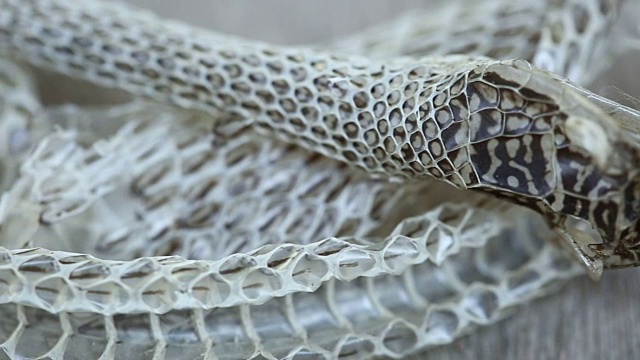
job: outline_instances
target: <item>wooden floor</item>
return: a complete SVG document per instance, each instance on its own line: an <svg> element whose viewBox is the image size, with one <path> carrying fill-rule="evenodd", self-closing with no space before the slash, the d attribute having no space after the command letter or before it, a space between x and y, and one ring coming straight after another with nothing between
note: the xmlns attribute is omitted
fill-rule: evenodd
<svg viewBox="0 0 640 360"><path fill-rule="evenodd" d="M559 293L531 304L500 324L481 329L451 345L413 356L412 359L560 359L640 359L640 269L607 272L598 284L586 278L576 280ZM428 9L434 1L402 0L331 0L299 2L295 0L265 1L227 1L193 0L185 1L163 0L129 0L166 16L186 21L192 24L252 38L285 44L312 42L319 41L360 29L416 8ZM617 88L625 88L619 84L615 84Z"/></svg>

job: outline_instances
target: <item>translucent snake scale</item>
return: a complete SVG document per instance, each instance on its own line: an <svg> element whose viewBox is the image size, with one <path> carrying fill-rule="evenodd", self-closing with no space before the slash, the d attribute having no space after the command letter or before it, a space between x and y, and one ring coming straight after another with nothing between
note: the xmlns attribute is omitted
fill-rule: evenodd
<svg viewBox="0 0 640 360"><path fill-rule="evenodd" d="M515 307L584 272L581 262L595 279L606 269L640 264L640 150L638 112L582 89L604 70L617 50L612 40L625 2L613 0L557 0L526 2L459 0L335 42L305 47L283 47L228 36L170 21L120 3L52 0L0 0L0 259L0 347L9 358L185 358L363 358L379 355L399 357L426 347L448 343L477 326L494 323ZM89 95L94 104L79 101L56 105L43 99L45 86L55 93L71 83L73 96Z"/></svg>

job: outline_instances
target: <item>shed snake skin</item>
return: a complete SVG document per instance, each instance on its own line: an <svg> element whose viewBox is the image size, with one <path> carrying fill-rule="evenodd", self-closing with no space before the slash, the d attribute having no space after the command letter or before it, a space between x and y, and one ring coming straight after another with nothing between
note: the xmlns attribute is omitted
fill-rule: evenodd
<svg viewBox="0 0 640 360"><path fill-rule="evenodd" d="M193 28L120 3L50 0L0 0L0 117L1 155L0 246L0 347L11 358L307 358L364 358L379 355L399 357L426 347L448 343L478 326L494 323L522 303L545 294L563 282L586 271L597 279L605 269L638 265L640 253L640 147L637 112L584 89L610 62L612 35L624 2L612 0L526 2L459 0L338 41L304 47L277 46ZM99 97L119 99L112 104L48 104L41 99L42 78L53 77ZM469 11L471 2L484 12Z"/></svg>

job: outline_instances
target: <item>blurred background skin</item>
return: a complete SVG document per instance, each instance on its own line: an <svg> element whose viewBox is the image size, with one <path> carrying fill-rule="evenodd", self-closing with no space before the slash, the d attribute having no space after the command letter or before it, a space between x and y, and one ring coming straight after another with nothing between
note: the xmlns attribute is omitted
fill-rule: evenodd
<svg viewBox="0 0 640 360"><path fill-rule="evenodd" d="M640 359L640 269L629 269L606 272L600 282L595 283L585 277L571 283L558 293L519 309L513 316L494 326L482 328L450 345L414 355L412 359L497 359ZM282 0L278 1L144 0L129 0L128 2L154 11L163 16L221 32L282 44L315 43L366 28L409 11L426 11L440 0L334 0L312 1ZM640 108L640 81L629 74L637 75L640 62L640 50L617 59L612 65L612 70L591 86L593 90L617 101Z"/></svg>

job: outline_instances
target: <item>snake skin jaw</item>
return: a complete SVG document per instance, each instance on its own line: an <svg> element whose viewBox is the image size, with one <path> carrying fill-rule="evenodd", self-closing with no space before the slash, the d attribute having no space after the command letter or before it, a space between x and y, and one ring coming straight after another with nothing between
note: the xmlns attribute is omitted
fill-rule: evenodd
<svg viewBox="0 0 640 360"><path fill-rule="evenodd" d="M587 266L593 278L599 278L603 269L639 266L640 262L638 250L638 231L640 224L640 174L637 169L637 165L640 161L640 152L637 145L636 134L615 124L607 124L613 118L608 116L606 121L593 128L586 124L581 124L572 142L585 151L586 158L581 159L574 153L569 156L558 150L563 186L565 190L561 213L568 215L560 229L561 233L577 251L579 256ZM592 166L578 170L576 163L584 163L587 158L591 158ZM566 132L572 131L573 124L564 127ZM590 202L584 201L588 198L594 199ZM597 123L591 122L592 127ZM615 129L612 136L611 129Z"/></svg>
<svg viewBox="0 0 640 360"><path fill-rule="evenodd" d="M595 278L599 278L603 269L638 265L636 246L639 198L637 192L639 177L636 166L640 161L638 142L609 115L596 105L576 92L559 86L550 74L523 61L494 64L471 71L464 96L472 106L480 110L468 118L473 135L468 145L473 172L473 181L464 183L466 187L492 193L542 213L575 250ZM527 127L517 126L521 120L532 114L535 121ZM493 107L505 111L506 115L485 116ZM514 104L510 89L515 89L520 99ZM524 151L526 147L534 150L530 152ZM444 143L451 142L444 136Z"/></svg>

